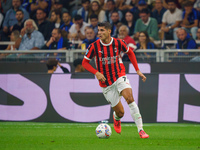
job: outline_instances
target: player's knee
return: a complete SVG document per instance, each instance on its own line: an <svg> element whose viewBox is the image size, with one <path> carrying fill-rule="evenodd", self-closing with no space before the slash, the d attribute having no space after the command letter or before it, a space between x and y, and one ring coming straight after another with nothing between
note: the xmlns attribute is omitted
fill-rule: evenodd
<svg viewBox="0 0 200 150"><path fill-rule="evenodd" d="M134 100L132 95L129 95L125 98L128 104L132 103Z"/></svg>
<svg viewBox="0 0 200 150"><path fill-rule="evenodd" d="M124 116L124 111L119 111L117 114L118 117L121 118Z"/></svg>

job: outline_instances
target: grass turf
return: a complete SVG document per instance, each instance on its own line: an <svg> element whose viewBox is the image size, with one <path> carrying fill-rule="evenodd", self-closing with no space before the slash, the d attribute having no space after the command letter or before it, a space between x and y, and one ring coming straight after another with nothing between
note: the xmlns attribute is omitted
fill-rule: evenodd
<svg viewBox="0 0 200 150"><path fill-rule="evenodd" d="M200 150L200 124L191 124L187 123L183 124L177 123L164 123L144 124L144 128L146 132L150 135L150 139L140 139L135 125L131 123L122 123L122 134L120 135L115 132L112 124L108 124L112 127L112 136L108 139L98 139L95 134L95 130L98 124L99 123L43 123L21 122L0 122L0 150L31 150L35 149L60 150L113 150L127 150L131 149L140 150L144 149L147 150L169 150L173 149L182 150Z"/></svg>

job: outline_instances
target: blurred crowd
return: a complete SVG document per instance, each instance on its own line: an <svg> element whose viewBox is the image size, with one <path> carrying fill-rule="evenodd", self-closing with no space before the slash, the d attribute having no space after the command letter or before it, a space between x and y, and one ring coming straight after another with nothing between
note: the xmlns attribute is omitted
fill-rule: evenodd
<svg viewBox="0 0 200 150"><path fill-rule="evenodd" d="M196 40L200 40L200 0L80 0L82 1L74 0L1 0L0 7L0 42L12 41L12 44L6 45L0 45L0 50L55 50L86 49L90 44L98 39L98 22L109 21L112 26L112 36L124 40L132 50L166 48L165 45L159 46L153 41L164 40L177 40L176 49L200 49L200 47L196 42ZM6 58L10 59L19 58L23 59L28 58L42 57L42 54L4 54L0 54L0 59ZM52 53L48 56L54 56L59 60L59 53ZM144 53L147 59L152 56L148 53ZM127 56L123 54L123 60L128 60ZM180 53L179 55L189 55L186 53Z"/></svg>

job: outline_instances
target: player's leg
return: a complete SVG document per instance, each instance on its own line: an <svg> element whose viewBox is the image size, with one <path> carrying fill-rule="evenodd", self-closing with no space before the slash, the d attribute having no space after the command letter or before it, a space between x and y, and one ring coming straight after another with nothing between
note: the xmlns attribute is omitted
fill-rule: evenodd
<svg viewBox="0 0 200 150"><path fill-rule="evenodd" d="M124 113L124 109L120 100L121 98L121 97L118 92L116 88L116 83L114 83L114 84L108 87L104 88L102 88L103 92L104 95L106 99L110 104L114 111L113 113L114 127L114 128L117 133L121 133L121 123L120 119L123 117Z"/></svg>
<svg viewBox="0 0 200 150"><path fill-rule="evenodd" d="M117 133L121 133L121 123L120 119L124 116L124 109L122 104L120 100L119 102L116 106L112 107L114 111L113 112L114 127L114 128Z"/></svg>
<svg viewBox="0 0 200 150"><path fill-rule="evenodd" d="M143 129L143 123L141 115L138 107L134 100L132 92L132 89L130 88L126 88L122 90L121 95L124 97L127 102L129 106L130 112L132 117L135 122L138 129L139 134L141 138L147 138L150 136L146 134Z"/></svg>

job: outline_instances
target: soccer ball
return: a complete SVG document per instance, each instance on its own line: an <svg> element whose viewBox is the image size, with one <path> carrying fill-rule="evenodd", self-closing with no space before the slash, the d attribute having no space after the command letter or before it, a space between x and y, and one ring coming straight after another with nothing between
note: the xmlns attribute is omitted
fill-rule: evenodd
<svg viewBox="0 0 200 150"><path fill-rule="evenodd" d="M96 129L96 133L97 137L102 138L109 138L110 137L112 132L111 129L109 125L105 123L102 123L98 125Z"/></svg>

